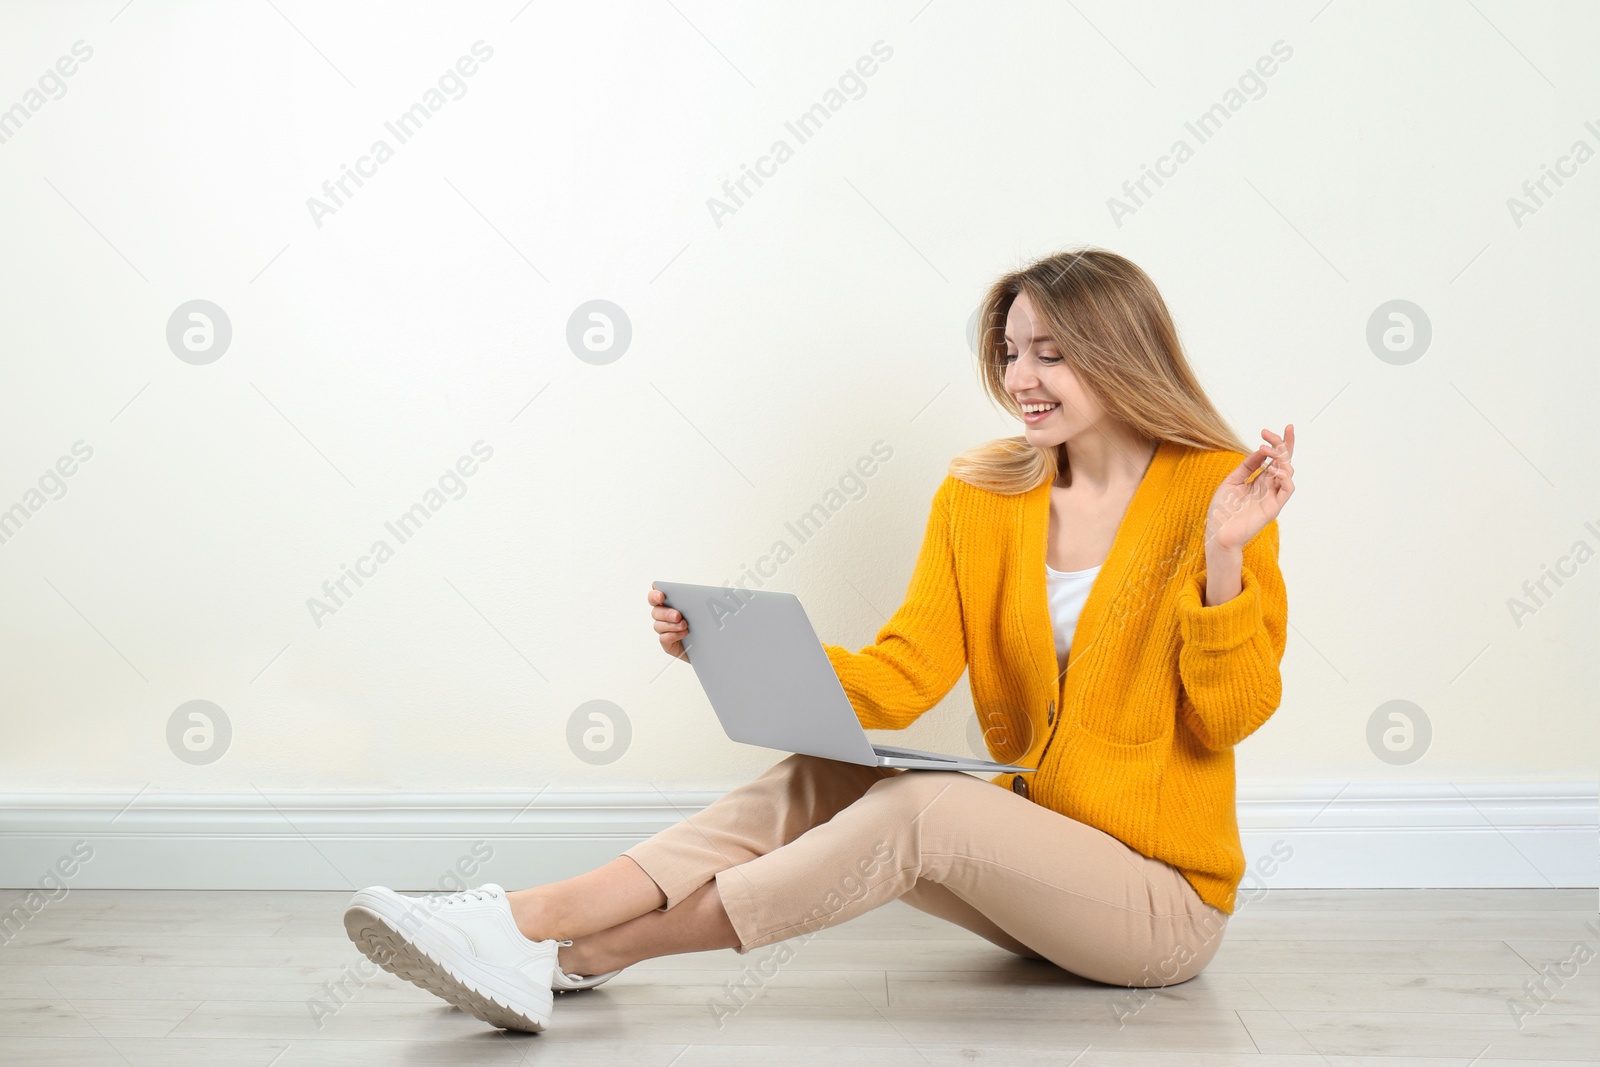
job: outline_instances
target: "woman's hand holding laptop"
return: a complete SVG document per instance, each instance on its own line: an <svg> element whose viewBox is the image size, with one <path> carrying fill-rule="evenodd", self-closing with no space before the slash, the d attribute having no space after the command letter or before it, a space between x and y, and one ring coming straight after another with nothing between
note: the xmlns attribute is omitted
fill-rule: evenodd
<svg viewBox="0 0 1600 1067"><path fill-rule="evenodd" d="M688 630L688 625L681 614L673 608L663 606L666 593L652 586L648 594L648 600L653 606L652 615L655 620L654 628L660 636L661 645L666 653L674 657L689 662L682 646L682 639Z"/></svg>

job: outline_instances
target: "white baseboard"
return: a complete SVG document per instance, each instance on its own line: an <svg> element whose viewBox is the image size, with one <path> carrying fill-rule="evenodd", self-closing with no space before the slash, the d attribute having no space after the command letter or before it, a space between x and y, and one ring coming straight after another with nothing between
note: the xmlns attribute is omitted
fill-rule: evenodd
<svg viewBox="0 0 1600 1067"><path fill-rule="evenodd" d="M512 888L538 884L590 869L717 798L718 792L651 792L508 794L0 794L0 889L38 889L53 871L72 871L60 880L72 888L347 890L377 883L412 892L459 888L493 880ZM1595 887L1600 884L1600 801L1595 782L1464 783L1382 782L1243 786L1237 799L1241 836L1255 882L1278 888Z"/></svg>
<svg viewBox="0 0 1600 1067"><path fill-rule="evenodd" d="M1595 782L1498 782L1380 781L1259 786L1239 790L1239 826L1247 863L1259 882L1283 888L1600 888L1600 790ZM1275 864L1268 859L1288 852L1291 857Z"/></svg>

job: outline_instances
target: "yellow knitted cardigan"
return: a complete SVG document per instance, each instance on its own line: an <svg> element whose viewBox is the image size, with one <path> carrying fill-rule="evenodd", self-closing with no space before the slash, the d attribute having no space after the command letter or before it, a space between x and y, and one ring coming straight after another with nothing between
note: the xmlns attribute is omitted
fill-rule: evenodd
<svg viewBox="0 0 1600 1067"><path fill-rule="evenodd" d="M1205 901L1231 914L1245 864L1236 818L1234 746L1260 726L1280 704L1287 612L1285 585L1277 564L1278 530L1274 520L1243 547L1242 591L1228 602L1205 606L1204 520L1217 487L1245 456L1232 450L1201 450L1170 441L1160 443L1129 505L1077 622L1065 673L1058 672L1045 576L1050 484L1016 495L996 494L947 476L937 491L905 602L860 652L825 643L824 649L865 729L903 729L940 700L968 668L972 698L993 758L1038 769L1029 775L1000 774L991 780L1177 868Z"/></svg>

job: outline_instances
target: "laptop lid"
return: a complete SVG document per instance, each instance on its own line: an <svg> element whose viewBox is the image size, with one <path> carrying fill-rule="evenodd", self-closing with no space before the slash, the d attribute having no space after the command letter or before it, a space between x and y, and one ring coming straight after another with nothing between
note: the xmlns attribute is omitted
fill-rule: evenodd
<svg viewBox="0 0 1600 1067"><path fill-rule="evenodd" d="M654 587L664 592L666 604L682 614L690 627L682 645L727 735L734 741L859 764L876 765L879 760L798 598L792 593L656 581Z"/></svg>

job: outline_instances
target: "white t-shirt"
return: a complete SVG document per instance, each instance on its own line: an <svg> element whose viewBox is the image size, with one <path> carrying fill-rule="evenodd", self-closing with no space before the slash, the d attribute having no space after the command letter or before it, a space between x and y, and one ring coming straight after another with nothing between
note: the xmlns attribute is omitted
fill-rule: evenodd
<svg viewBox="0 0 1600 1067"><path fill-rule="evenodd" d="M1076 624L1095 578L1102 566L1075 571L1059 571L1047 566L1047 593L1054 633L1054 639L1058 660L1058 670L1065 670Z"/></svg>

